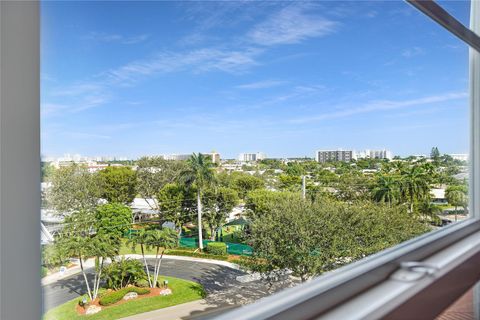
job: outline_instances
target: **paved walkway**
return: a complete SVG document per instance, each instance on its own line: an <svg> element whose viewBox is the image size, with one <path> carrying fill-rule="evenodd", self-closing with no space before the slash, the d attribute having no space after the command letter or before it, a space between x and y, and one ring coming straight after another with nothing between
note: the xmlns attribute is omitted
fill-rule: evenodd
<svg viewBox="0 0 480 320"><path fill-rule="evenodd" d="M183 319L187 319L197 312L206 312L210 309L217 309L217 306L213 304L209 304L206 300L199 300L190 302L175 306L165 308L132 316L120 319L123 320L166 320Z"/></svg>

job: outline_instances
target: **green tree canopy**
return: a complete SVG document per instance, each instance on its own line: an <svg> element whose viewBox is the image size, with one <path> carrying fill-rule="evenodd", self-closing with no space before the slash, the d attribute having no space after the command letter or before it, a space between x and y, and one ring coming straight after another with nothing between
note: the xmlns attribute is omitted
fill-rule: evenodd
<svg viewBox="0 0 480 320"><path fill-rule="evenodd" d="M126 232L131 228L132 222L132 212L131 208L122 204L118 203L108 203L98 207L96 211L95 217L96 221L96 231L100 234L107 235L111 238L119 241L122 236Z"/></svg>
<svg viewBox="0 0 480 320"><path fill-rule="evenodd" d="M354 204L348 204L327 199L313 203L297 198L284 199L280 198L276 201L270 203L268 210L262 210L262 214L256 214L252 224L249 241L253 247L254 255L252 261L253 269L270 275L286 269L292 270L294 274L304 280L394 245L430 230L426 225L411 217L403 207L394 207L390 208L384 205L365 202Z"/></svg>
<svg viewBox="0 0 480 320"><path fill-rule="evenodd" d="M215 240L215 233L218 227L220 227L225 221L228 215L232 210L239 200L238 196L236 191L229 188L221 187L217 189L207 189L204 195L205 208L205 212L203 216L206 223L210 230L211 240Z"/></svg>
<svg viewBox="0 0 480 320"><path fill-rule="evenodd" d="M196 188L187 188L184 186L177 183L169 183L164 186L157 195L157 199L159 204L161 218L165 221L172 221L179 230L185 222L191 221L197 209L195 200L196 194Z"/></svg>
<svg viewBox="0 0 480 320"><path fill-rule="evenodd" d="M186 170L187 166L186 161L181 161L165 160L160 157L143 157L137 161L137 192L145 199L155 199L155 195L167 184L176 182L179 178L181 173ZM158 204L149 202L149 203L153 210L158 210Z"/></svg>
<svg viewBox="0 0 480 320"><path fill-rule="evenodd" d="M46 195L48 205L60 212L85 211L94 211L101 196L101 185L100 180L97 174L90 173L85 166L74 164L70 166L62 167L54 171L50 178L52 186L48 191Z"/></svg>
<svg viewBox="0 0 480 320"><path fill-rule="evenodd" d="M136 172L129 167L114 167L110 166L100 171L99 174L102 185L102 196L109 202L113 202L126 204L130 204L134 200L136 193L136 185L137 183Z"/></svg>
<svg viewBox="0 0 480 320"><path fill-rule="evenodd" d="M238 172L232 172L230 176L230 188L236 190L240 198L244 199L247 193L253 190L260 189L265 187L265 182L260 178L246 173Z"/></svg>

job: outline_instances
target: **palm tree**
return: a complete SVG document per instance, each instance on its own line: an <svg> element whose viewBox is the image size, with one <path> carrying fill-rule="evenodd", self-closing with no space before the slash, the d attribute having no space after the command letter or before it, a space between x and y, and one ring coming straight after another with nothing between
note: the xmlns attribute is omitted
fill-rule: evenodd
<svg viewBox="0 0 480 320"><path fill-rule="evenodd" d="M429 185L429 178L422 167L416 166L415 165L402 172L401 192L402 196L406 198L409 203L410 207L410 212L413 213L413 208L415 201L426 197L428 194L430 186Z"/></svg>
<svg viewBox="0 0 480 320"><path fill-rule="evenodd" d="M151 281L149 269L147 261L145 255L145 247L148 243L150 240L150 235L148 231L149 230L141 229L138 233L127 241L127 244L131 244L133 252L135 252L137 246L140 245L142 255L147 275L148 282L150 287L152 287L152 281Z"/></svg>
<svg viewBox="0 0 480 320"><path fill-rule="evenodd" d="M187 186L191 186L195 183L197 190L197 203L198 223L198 227L199 249L202 250L203 248L202 225L202 203L201 198L203 190L214 182L214 174L212 169L213 165L209 158L200 153L196 154L194 152L188 160L188 169L187 169L181 173L180 178Z"/></svg>
<svg viewBox="0 0 480 320"><path fill-rule="evenodd" d="M424 218L428 217L432 223L439 225L441 221L439 217L437 215L443 211L437 206L431 203L431 199L427 198L426 198L421 202L419 203L417 208L419 212Z"/></svg>
<svg viewBox="0 0 480 320"><path fill-rule="evenodd" d="M383 175L378 178L377 185L373 190L373 197L375 201L380 202L387 202L390 207L393 203L398 201L400 197L400 183L399 178L391 175Z"/></svg>
<svg viewBox="0 0 480 320"><path fill-rule="evenodd" d="M166 249L178 247L178 235L176 231L172 229L166 228L161 230L151 230L147 231L148 234L147 247L156 249L156 253L154 269L154 273L153 284L151 287L155 287L157 285L159 273L160 268L164 253ZM159 257L161 247L162 249L161 253Z"/></svg>

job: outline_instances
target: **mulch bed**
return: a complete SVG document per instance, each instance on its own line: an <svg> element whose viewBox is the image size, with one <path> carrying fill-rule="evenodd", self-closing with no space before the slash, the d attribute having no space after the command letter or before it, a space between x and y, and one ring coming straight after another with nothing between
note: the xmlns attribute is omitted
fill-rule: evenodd
<svg viewBox="0 0 480 320"><path fill-rule="evenodd" d="M76 312L81 315L85 315L88 306L95 305L101 307L103 311L104 310L108 308L114 307L132 301L136 301L140 299L156 296L160 295L160 291L161 291L165 288L146 288L150 290L150 293L146 294L140 295L136 298L135 299L123 300L123 298L119 301L113 304L107 306L103 306L99 304L99 302L100 298L98 298L93 301L88 303L85 307L81 307L77 302L76 307Z"/></svg>

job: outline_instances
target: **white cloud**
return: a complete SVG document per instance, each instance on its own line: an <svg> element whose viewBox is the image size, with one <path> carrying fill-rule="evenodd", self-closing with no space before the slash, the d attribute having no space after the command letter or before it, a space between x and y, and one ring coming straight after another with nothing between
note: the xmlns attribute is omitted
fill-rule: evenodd
<svg viewBox="0 0 480 320"><path fill-rule="evenodd" d="M429 104L461 99L468 97L468 94L463 92L458 92L454 93L449 93L441 95L428 96L426 97L415 99L399 101L385 100L372 101L360 107L347 108L337 111L330 112L308 117L294 119L289 122L292 123L305 123L324 120L328 119L348 117L353 115L373 112L398 109L409 107Z"/></svg>
<svg viewBox="0 0 480 320"><path fill-rule="evenodd" d="M250 83L239 85L238 85L234 88L243 89L261 89L275 87L280 86L287 83L286 81L274 80L263 80L265 81L261 81Z"/></svg>
<svg viewBox="0 0 480 320"><path fill-rule="evenodd" d="M261 50L255 49L237 50L225 50L210 48L204 48L182 53L173 53L169 52L157 54L153 59L140 60L129 63L118 68L105 72L108 79L115 82L128 82L137 80L142 77L160 73L168 73L176 71L192 70L196 72L222 71L229 73L243 73L250 67L258 64L255 60L255 56L259 54Z"/></svg>
<svg viewBox="0 0 480 320"><path fill-rule="evenodd" d="M324 36L333 33L339 23L317 15L309 15L305 13L310 7L296 3L295 4L282 9L263 22L254 27L248 34L248 38L255 44L267 46L274 45L298 43L309 38Z"/></svg>
<svg viewBox="0 0 480 320"><path fill-rule="evenodd" d="M92 32L83 38L87 39L100 42L128 44L136 44L144 41L149 38L149 34L142 34L131 36L126 36L118 34L112 34L101 32Z"/></svg>
<svg viewBox="0 0 480 320"><path fill-rule="evenodd" d="M410 58L416 56L425 54L425 50L423 48L417 47L412 47L414 48L406 49L403 51L402 52L402 56L406 58Z"/></svg>

